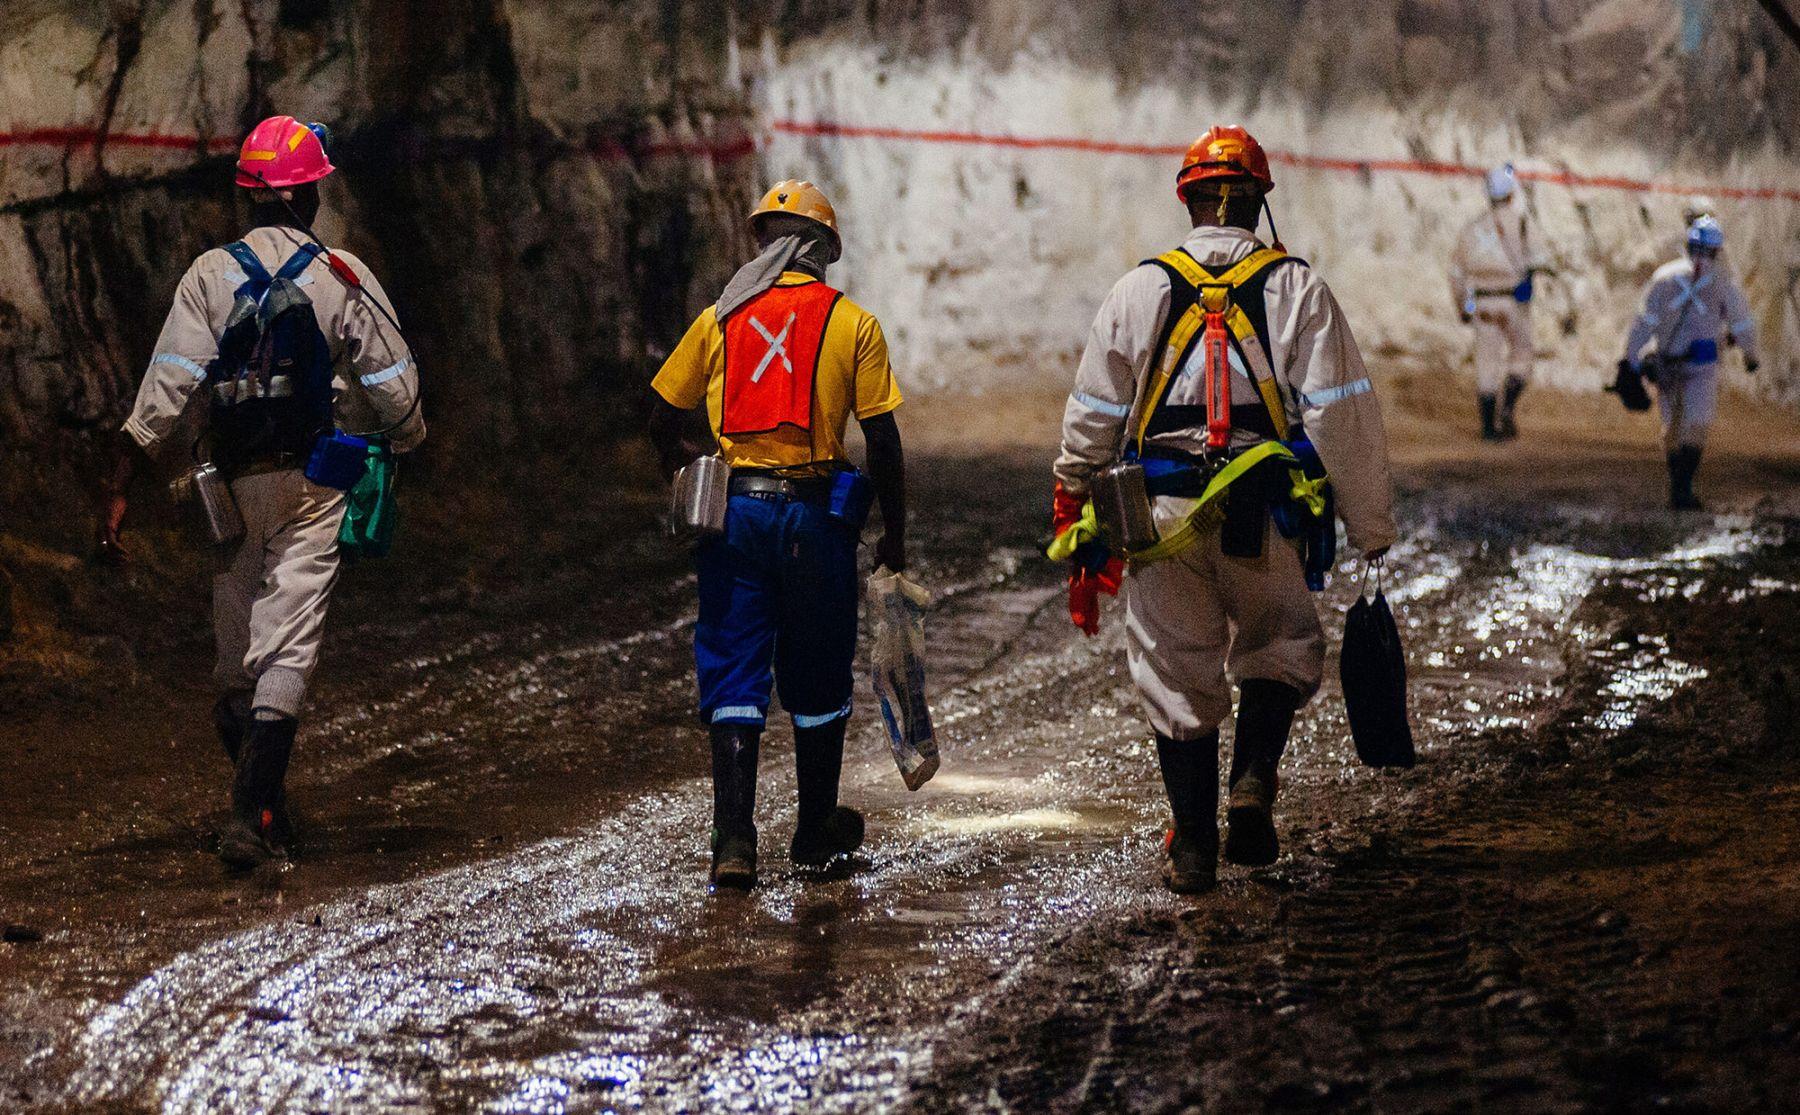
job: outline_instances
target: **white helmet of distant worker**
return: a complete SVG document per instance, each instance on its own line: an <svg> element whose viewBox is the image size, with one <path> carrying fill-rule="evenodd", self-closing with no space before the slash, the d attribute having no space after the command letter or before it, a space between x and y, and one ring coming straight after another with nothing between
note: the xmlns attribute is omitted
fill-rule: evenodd
<svg viewBox="0 0 1800 1115"><path fill-rule="evenodd" d="M1516 191L1518 179L1514 166L1511 161L1492 168L1486 175L1485 182L1487 196L1491 202L1502 202L1511 198Z"/></svg>

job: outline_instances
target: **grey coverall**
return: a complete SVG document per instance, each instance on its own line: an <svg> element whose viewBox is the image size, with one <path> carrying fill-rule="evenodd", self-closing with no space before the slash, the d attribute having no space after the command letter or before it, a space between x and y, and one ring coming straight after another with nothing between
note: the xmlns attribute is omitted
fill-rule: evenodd
<svg viewBox="0 0 1800 1115"><path fill-rule="evenodd" d="M1296 546L1270 526L1260 558L1224 556L1214 534L1175 558L1131 568L1125 586L1129 668L1156 731L1176 740L1197 739L1213 731L1232 710L1228 677L1273 679L1292 686L1308 697L1317 692L1323 673L1324 637ZM1364 552L1386 548L1395 540L1390 472L1379 404L1342 310L1310 266L1294 261L1273 268L1265 286L1271 368L1256 344L1245 346L1258 377L1274 375L1289 419L1299 418L1333 479L1337 505L1351 545ZM1095 319L1064 414L1062 449L1053 471L1066 490L1084 497L1094 473L1118 460L1146 405L1156 345L1171 303L1170 279L1160 267L1145 264L1128 273L1111 290ZM1237 228L1202 227L1192 231L1183 246L1200 264L1217 274L1264 246L1251 233ZM1203 402L1201 346L1196 343L1169 396L1171 404ZM1146 445L1196 454L1205 446L1205 429L1195 428L1154 435ZM1158 528L1165 533L1187 517L1197 500L1158 496L1153 507ZM1263 404L1233 350L1232 406ZM1241 449L1261 439L1238 429L1231 444Z"/></svg>
<svg viewBox="0 0 1800 1115"><path fill-rule="evenodd" d="M252 469L232 481L231 488L246 526L246 537L230 552L221 552L212 588L217 661L214 676L228 695L253 694L253 707L297 717L317 657L327 605L339 568L337 540L345 509L345 493L310 483L298 467ZM368 268L349 253L333 249L361 278L369 293L358 292L334 275L321 257L296 280L309 299L332 356L335 419L341 428L357 433L400 423L389 435L393 449L405 453L423 441L426 426L415 403L419 387L412 356L401 335L367 302L370 294L392 307ZM184 427L184 411L201 401L201 388L245 273L223 248L201 254L183 277L124 429L146 452L155 452ZM297 230L264 226L243 239L272 274L307 241Z"/></svg>
<svg viewBox="0 0 1800 1115"><path fill-rule="evenodd" d="M1659 371L1655 380L1667 452L1683 447L1705 448L1707 431L1716 413L1719 350L1728 342L1738 345L1749 362L1757 359L1757 336L1748 302L1728 268L1710 260L1696 279L1694 260L1686 257L1664 264L1654 274L1645 291L1642 306L1628 331L1625 358L1636 364L1654 339L1656 352L1683 358ZM1708 343L1712 349L1710 357L1704 351Z"/></svg>
<svg viewBox="0 0 1800 1115"><path fill-rule="evenodd" d="M1529 217L1515 202L1496 205L1470 221L1459 235L1450 263L1450 283L1457 306L1471 312L1478 393L1485 396L1499 395L1508 379L1528 382L1532 374L1534 351L1530 304L1517 301L1512 292L1540 264L1532 255Z"/></svg>

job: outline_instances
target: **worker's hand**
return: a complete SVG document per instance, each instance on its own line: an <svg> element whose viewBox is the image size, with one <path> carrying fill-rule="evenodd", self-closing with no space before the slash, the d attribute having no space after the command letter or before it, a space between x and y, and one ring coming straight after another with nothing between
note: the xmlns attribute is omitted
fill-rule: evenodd
<svg viewBox="0 0 1800 1115"><path fill-rule="evenodd" d="M1749 374L1754 374L1760 366L1760 362L1755 359L1746 359L1745 364L1745 371Z"/></svg>
<svg viewBox="0 0 1800 1115"><path fill-rule="evenodd" d="M100 498L100 513L95 536L95 559L106 564L123 564L131 560L131 556L122 543L120 533L128 505L124 492L108 486L102 490Z"/></svg>
<svg viewBox="0 0 1800 1115"><path fill-rule="evenodd" d="M897 573L905 571L906 563L903 538L884 533L875 545L874 552L877 567L885 567L891 572Z"/></svg>

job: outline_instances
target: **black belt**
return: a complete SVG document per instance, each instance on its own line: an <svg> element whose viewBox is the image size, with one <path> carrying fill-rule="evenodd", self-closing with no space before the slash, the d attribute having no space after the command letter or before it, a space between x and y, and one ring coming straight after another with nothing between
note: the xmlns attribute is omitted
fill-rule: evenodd
<svg viewBox="0 0 1800 1115"><path fill-rule="evenodd" d="M833 477L821 477L788 479L766 474L734 474L730 481L728 491L731 496L748 496L770 499L782 498L807 502L824 502L830 498Z"/></svg>
<svg viewBox="0 0 1800 1115"><path fill-rule="evenodd" d="M1477 288L1473 291L1474 297L1497 297L1502 296L1511 297L1515 297L1516 286L1502 289L1491 289Z"/></svg>

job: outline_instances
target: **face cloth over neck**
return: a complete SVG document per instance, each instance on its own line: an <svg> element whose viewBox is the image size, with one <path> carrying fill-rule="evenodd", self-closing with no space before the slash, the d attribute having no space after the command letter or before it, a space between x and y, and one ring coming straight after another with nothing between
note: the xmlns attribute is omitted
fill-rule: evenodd
<svg viewBox="0 0 1800 1115"><path fill-rule="evenodd" d="M830 255L830 243L822 233L816 236L796 234L783 235L774 240L754 259L740 268L726 286L717 304L716 317L722 323L736 310L773 287L784 271L799 271L822 281Z"/></svg>

